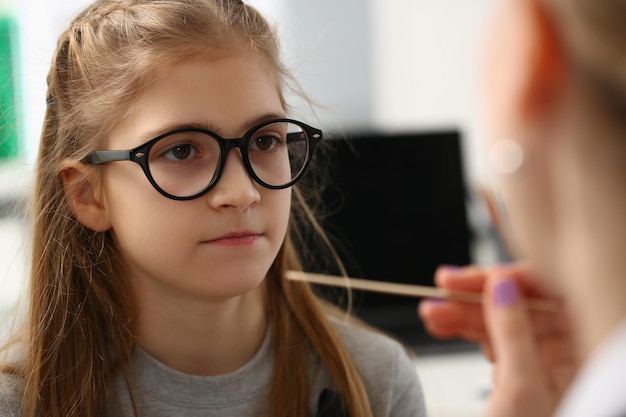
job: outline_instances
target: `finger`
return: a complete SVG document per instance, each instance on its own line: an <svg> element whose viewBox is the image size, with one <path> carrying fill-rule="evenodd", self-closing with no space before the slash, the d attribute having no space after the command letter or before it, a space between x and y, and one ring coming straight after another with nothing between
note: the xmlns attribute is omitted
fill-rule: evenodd
<svg viewBox="0 0 626 417"><path fill-rule="evenodd" d="M435 300L424 300L419 304L418 314L429 332L434 336L440 338L460 337L470 341L479 342L488 339L484 323L483 311L479 307L472 304ZM562 312L530 312L532 323L532 328L536 337L565 335L571 332L569 323Z"/></svg>
<svg viewBox="0 0 626 417"><path fill-rule="evenodd" d="M537 337L568 337L571 333L571 326L563 311L547 312L534 311L529 313L531 321Z"/></svg>
<svg viewBox="0 0 626 417"><path fill-rule="evenodd" d="M492 267L486 272L488 275L493 274L497 274L501 276L507 275L512 278L517 282L522 293L527 297L552 298L558 298L555 292L547 287L545 283L550 281L540 278L529 263L520 261L515 263L507 264L500 264Z"/></svg>
<svg viewBox="0 0 626 417"><path fill-rule="evenodd" d="M571 369L575 368L577 355L574 350L572 341L570 340L571 334L562 320L546 320L543 314L539 315L531 314L531 320L534 337L541 361L541 363L545 369L556 366L562 363L567 367L567 374L571 375ZM482 325L482 330L480 338L475 340L480 345L482 350L485 355L491 362L495 362L495 355L491 343L487 329Z"/></svg>
<svg viewBox="0 0 626 417"><path fill-rule="evenodd" d="M570 384L578 368L577 356L574 351L571 340L557 337L539 341L541 362L543 369L548 371L551 376L551 386L554 391L560 395L565 391Z"/></svg>
<svg viewBox="0 0 626 417"><path fill-rule="evenodd" d="M515 280L507 275L503 276L494 273L488 277L486 300L484 304L487 328L491 337L493 352L497 360L499 377L500 376L509 383L518 385L527 384L540 374L539 359L532 327L527 312L524 307L524 301Z"/></svg>
<svg viewBox="0 0 626 417"><path fill-rule="evenodd" d="M486 340L487 334L484 324L481 307L475 305L435 300L423 300L418 307L418 314L422 320L428 332L435 337L440 338L446 338L459 337L472 342L482 342Z"/></svg>
<svg viewBox="0 0 626 417"><path fill-rule="evenodd" d="M542 340L538 341L539 345L540 358L544 368L550 368L556 366L558 366L563 363L570 364L573 366L577 364L577 356L571 340L562 338L545 338Z"/></svg>
<svg viewBox="0 0 626 417"><path fill-rule="evenodd" d="M477 266L471 265L465 267L443 266L440 267L436 270L434 279L437 286L453 290L478 292L482 291L486 277L486 274L484 270Z"/></svg>

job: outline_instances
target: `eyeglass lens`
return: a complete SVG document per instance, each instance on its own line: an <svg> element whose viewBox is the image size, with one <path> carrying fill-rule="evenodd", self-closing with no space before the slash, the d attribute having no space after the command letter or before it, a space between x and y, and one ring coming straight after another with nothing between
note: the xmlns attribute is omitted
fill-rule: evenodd
<svg viewBox="0 0 626 417"><path fill-rule="evenodd" d="M192 131L182 131L164 137L155 143L149 151L148 160L149 169L153 179L163 191L178 197L186 197L194 195L202 191L213 181L219 170L221 161L221 150L218 140L207 133ZM247 143L247 156L254 175L266 185L279 187L290 183L304 168L308 157L309 139L302 127L294 123L281 121L267 124L252 132Z"/></svg>

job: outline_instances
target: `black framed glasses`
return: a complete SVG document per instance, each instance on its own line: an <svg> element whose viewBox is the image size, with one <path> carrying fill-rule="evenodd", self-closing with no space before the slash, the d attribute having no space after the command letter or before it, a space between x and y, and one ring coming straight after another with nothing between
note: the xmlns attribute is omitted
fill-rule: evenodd
<svg viewBox="0 0 626 417"><path fill-rule="evenodd" d="M174 130L160 135L133 149L96 151L85 157L84 162L93 165L101 165L109 162L129 160L139 164L150 182L156 190L166 197L176 200L190 200L206 194L219 180L229 151L234 148L239 148L246 168L250 176L259 184L270 189L282 189L292 186L303 176L308 167L316 144L323 139L322 131L299 121L288 119L273 119L257 124L245 133L242 137L226 139L208 130L197 128L186 128Z"/></svg>

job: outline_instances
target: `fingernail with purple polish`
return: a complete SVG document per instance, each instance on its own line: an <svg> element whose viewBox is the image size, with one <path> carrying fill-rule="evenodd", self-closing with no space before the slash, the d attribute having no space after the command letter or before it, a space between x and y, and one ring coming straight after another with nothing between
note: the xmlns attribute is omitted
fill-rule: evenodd
<svg viewBox="0 0 626 417"><path fill-rule="evenodd" d="M493 301L495 305L504 307L513 305L517 302L519 298L519 294L516 283L512 279L508 278L502 280L495 284L493 291Z"/></svg>

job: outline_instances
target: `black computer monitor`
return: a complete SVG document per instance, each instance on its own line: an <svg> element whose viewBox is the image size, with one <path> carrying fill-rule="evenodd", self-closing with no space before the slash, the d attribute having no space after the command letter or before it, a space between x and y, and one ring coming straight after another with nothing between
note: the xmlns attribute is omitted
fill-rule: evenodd
<svg viewBox="0 0 626 417"><path fill-rule="evenodd" d="M335 243L351 277L424 285L433 285L434 270L441 264L462 265L470 263L470 245L471 233L467 219L465 178L462 160L461 135L457 130L423 132L363 132L340 135L329 135L332 149L329 160L317 165L328 171L329 183L322 195L325 206L329 214L323 221L323 225ZM361 291L354 291L353 309L357 316L397 337L411 346L438 343L426 334L416 314L417 298Z"/></svg>

